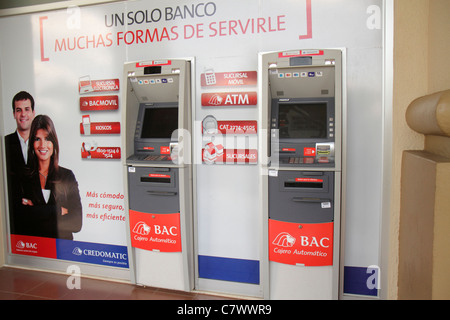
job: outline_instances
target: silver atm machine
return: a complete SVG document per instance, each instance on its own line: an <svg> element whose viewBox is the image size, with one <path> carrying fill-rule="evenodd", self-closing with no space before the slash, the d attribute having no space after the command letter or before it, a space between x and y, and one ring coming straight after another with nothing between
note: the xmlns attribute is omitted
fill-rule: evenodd
<svg viewBox="0 0 450 320"><path fill-rule="evenodd" d="M343 112L342 103L342 50L295 50L281 52L263 53L259 56L262 110L260 116L261 125L267 134L266 138L260 139L260 151L267 155L267 163L263 164L262 203L265 225L265 241L268 264L267 276L269 284L268 294L271 299L337 299L339 294L340 231L342 187Z"/></svg>
<svg viewBox="0 0 450 320"><path fill-rule="evenodd" d="M130 265L135 284L187 291L193 290L193 273L192 190L192 171L190 147L191 115L191 65L190 60L155 60L127 63L124 67L124 75L126 79L126 90L124 98L126 106L122 111L122 117L125 124L125 134L122 138L126 156L123 161L128 203L128 215L131 253L133 261Z"/></svg>

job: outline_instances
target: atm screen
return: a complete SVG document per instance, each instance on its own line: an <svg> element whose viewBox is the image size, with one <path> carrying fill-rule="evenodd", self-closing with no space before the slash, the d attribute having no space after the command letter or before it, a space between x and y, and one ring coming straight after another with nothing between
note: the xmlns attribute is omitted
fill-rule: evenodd
<svg viewBox="0 0 450 320"><path fill-rule="evenodd" d="M178 107L147 107L144 111L142 122L142 126L140 138L142 139L163 138L170 138L174 130L178 129Z"/></svg>
<svg viewBox="0 0 450 320"><path fill-rule="evenodd" d="M302 139L320 138L319 139L327 138L327 127L328 123L327 116L327 103L322 102L320 103L280 103L279 106L278 125L279 131L279 138Z"/></svg>

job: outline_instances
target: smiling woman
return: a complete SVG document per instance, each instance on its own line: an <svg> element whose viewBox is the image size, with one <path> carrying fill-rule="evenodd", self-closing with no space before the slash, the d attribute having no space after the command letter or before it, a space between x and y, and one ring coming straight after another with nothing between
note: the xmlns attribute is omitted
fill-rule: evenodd
<svg viewBox="0 0 450 320"><path fill-rule="evenodd" d="M81 231L82 223L82 209L77 182L71 170L59 166L59 145L54 124L48 116L38 114L31 124L28 153L28 165L21 179L21 204L20 209L12 218L15 234L52 238L73 239L73 233Z"/></svg>

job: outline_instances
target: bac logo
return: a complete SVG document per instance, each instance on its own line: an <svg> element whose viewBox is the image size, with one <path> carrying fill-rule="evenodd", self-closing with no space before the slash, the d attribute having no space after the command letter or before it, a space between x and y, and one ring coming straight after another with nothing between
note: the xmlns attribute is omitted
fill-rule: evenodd
<svg viewBox="0 0 450 320"><path fill-rule="evenodd" d="M215 94L217 95L213 95L209 101L208 100L209 105L221 105L223 101L223 97L219 96L221 95Z"/></svg>
<svg viewBox="0 0 450 320"><path fill-rule="evenodd" d="M144 222L140 221L134 226L133 231L135 233L142 235L148 235L150 232L151 228Z"/></svg>
<svg viewBox="0 0 450 320"><path fill-rule="evenodd" d="M296 240L293 236L286 232L279 233L272 243L277 246L286 247L286 248L291 247L295 244Z"/></svg>
<svg viewBox="0 0 450 320"><path fill-rule="evenodd" d="M33 249L37 250L37 243L34 243L24 242L20 240L16 243L16 248L21 249Z"/></svg>

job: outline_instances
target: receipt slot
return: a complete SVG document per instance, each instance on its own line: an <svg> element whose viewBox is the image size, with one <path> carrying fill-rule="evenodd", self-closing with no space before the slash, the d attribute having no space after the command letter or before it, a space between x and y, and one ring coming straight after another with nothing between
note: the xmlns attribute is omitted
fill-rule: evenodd
<svg viewBox="0 0 450 320"><path fill-rule="evenodd" d="M193 290L193 277L194 273L193 256L192 209L192 173L190 145L191 115L191 61L180 60L156 60L127 63L124 67L127 88L123 98L127 106L121 111L125 124L125 134L122 139L126 157L124 161L124 173L128 200L129 244L132 259L131 268L132 279L136 284L178 290L189 291Z"/></svg>
<svg viewBox="0 0 450 320"><path fill-rule="evenodd" d="M265 294L271 299L337 299L339 295L340 225L341 220L343 127L342 88L342 50L317 50L313 49L265 53L259 55L262 106L260 116L261 125L267 134L266 138L260 139L260 151L267 156L267 162L262 164L263 171L261 188L264 228L264 238L267 266L265 273L268 284Z"/></svg>

